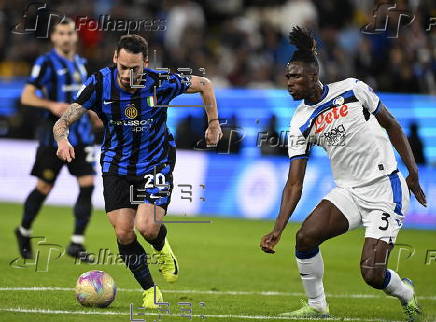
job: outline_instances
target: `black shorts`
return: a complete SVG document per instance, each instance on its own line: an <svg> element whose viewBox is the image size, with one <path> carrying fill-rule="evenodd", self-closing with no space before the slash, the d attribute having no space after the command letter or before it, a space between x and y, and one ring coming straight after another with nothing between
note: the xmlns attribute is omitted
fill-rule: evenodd
<svg viewBox="0 0 436 322"><path fill-rule="evenodd" d="M149 173L139 176L134 176L109 174L103 174L103 191L105 203L105 209L107 213L111 211L123 208L131 208L136 210L139 204L144 203L148 203L162 207L166 211L171 199L171 195L173 188L173 177L172 173L175 162L170 164L168 163L161 164L156 167L156 177L153 170Z"/></svg>
<svg viewBox="0 0 436 322"><path fill-rule="evenodd" d="M74 147L75 157L70 163L61 160L56 156L57 148L45 146L39 146L36 153L35 162L31 172L31 174L50 184L54 184L59 173L63 166L66 165L71 175L77 176L91 175L95 175L95 155L93 146L78 146Z"/></svg>

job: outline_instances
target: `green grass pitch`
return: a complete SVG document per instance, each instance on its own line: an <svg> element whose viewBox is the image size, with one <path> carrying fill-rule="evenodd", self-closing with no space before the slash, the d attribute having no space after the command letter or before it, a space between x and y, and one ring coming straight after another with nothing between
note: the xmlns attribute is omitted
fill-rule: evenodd
<svg viewBox="0 0 436 322"><path fill-rule="evenodd" d="M164 300L169 303L170 315L160 315L161 321L268 321L283 320L278 314L299 308L304 295L293 253L295 233L300 224L294 222L288 226L274 255L266 254L259 250L259 238L272 228L273 221L240 219L211 218L212 224L167 224L169 233L168 237L180 263L181 272L177 284L167 284L158 273L156 265L150 265L155 281L163 290ZM66 256L50 261L47 272L37 272L36 265L24 265L21 269L18 262L9 265L18 255L13 229L18 225L21 215L21 205L2 203L0 207L1 220L0 251L1 268L0 279L0 321L130 321L129 304L133 304L134 308L141 306L141 293L135 280L123 265L97 265L75 264L73 259ZM364 231L360 229L328 241L321 246L325 264L325 287L333 321L405 321L399 301L365 285L360 275L359 264ZM426 314L426 321L436 321L436 260L428 262L427 250L436 250L436 231L402 230L396 243L411 245L393 249L389 267L399 271L401 276L411 278L415 283L419 301ZM84 308L76 302L73 290L77 277L82 273L94 269L104 270L113 276L119 289L116 299L107 309ZM72 208L44 206L36 221L33 231L35 236L45 236L47 243L67 245L73 226ZM101 248L108 248L116 254L116 245L113 231L103 211L94 211L86 242L89 251L96 252ZM156 314L141 316L137 313L148 313L143 310L133 309L134 319L149 321L159 320L158 311L150 312ZM192 318L181 316L189 306L179 302L191 302ZM49 289L17 290L21 288L36 287ZM415 253L410 256L411 246ZM181 217L170 217L175 221Z"/></svg>

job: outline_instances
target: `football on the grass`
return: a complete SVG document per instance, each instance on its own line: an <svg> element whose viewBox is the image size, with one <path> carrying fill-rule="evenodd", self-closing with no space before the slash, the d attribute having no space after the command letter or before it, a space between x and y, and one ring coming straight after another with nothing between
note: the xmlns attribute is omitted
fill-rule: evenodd
<svg viewBox="0 0 436 322"><path fill-rule="evenodd" d="M78 302L84 306L97 307L106 307L110 305L115 298L117 289L113 278L108 274L102 271L96 270L91 271L87 272L80 275L77 281L75 291Z"/></svg>

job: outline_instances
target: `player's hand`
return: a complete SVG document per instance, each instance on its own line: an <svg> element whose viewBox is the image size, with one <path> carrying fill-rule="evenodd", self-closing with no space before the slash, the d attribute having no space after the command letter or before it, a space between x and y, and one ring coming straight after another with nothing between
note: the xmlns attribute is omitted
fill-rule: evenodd
<svg viewBox="0 0 436 322"><path fill-rule="evenodd" d="M59 158L63 161L71 162L75 157L75 154L74 149L69 142L68 139L62 139L62 140L58 142L58 148L56 154Z"/></svg>
<svg viewBox="0 0 436 322"><path fill-rule="evenodd" d="M59 117L65 112L70 105L70 104L63 103L57 102L52 102L48 107L51 112L55 115Z"/></svg>
<svg viewBox="0 0 436 322"><path fill-rule="evenodd" d="M270 234L264 235L261 239L260 246L263 251L267 253L271 253L273 254L275 253L274 249L273 249L278 242L279 242L281 235L282 234L272 231L274 232L268 233Z"/></svg>
<svg viewBox="0 0 436 322"><path fill-rule="evenodd" d="M426 197L420 185L419 180L418 174L414 174L409 174L406 179L406 182L410 191L412 192L419 203L426 207L427 207L427 204Z"/></svg>
<svg viewBox="0 0 436 322"><path fill-rule="evenodd" d="M215 120L211 122L206 130L205 135L206 146L209 147L216 147L223 134L218 120Z"/></svg>

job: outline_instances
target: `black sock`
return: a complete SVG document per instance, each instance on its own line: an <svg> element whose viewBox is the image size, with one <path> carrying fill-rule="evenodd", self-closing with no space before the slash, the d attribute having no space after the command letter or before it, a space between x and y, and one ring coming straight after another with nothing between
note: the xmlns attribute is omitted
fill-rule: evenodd
<svg viewBox="0 0 436 322"><path fill-rule="evenodd" d="M34 220L42 205L47 196L35 188L35 189L31 191L24 203L24 210L22 218L21 225L24 229L30 229Z"/></svg>
<svg viewBox="0 0 436 322"><path fill-rule="evenodd" d="M148 268L147 255L144 249L137 240L136 238L131 244L124 245L120 244L118 240L117 241L120 254L127 266L131 271L138 282L144 290L148 289L154 286L154 283Z"/></svg>
<svg viewBox="0 0 436 322"><path fill-rule="evenodd" d="M148 240L147 238L147 242L153 246L157 251L161 251L163 247L165 242L165 238L167 234L167 230L164 224L161 224L161 226L157 237L153 240Z"/></svg>
<svg viewBox="0 0 436 322"><path fill-rule="evenodd" d="M90 220L92 210L92 206L91 199L94 186L89 186L85 187L80 187L79 194L74 208L75 224L74 235L84 235L85 230L87 227Z"/></svg>

